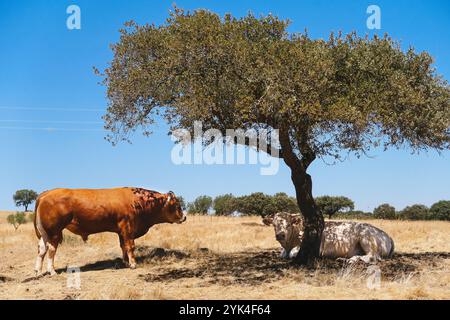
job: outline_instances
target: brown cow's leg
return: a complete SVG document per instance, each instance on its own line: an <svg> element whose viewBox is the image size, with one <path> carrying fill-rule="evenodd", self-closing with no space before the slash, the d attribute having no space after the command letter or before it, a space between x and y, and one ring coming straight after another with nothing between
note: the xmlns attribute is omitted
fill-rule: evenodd
<svg viewBox="0 0 450 320"><path fill-rule="evenodd" d="M48 243L48 256L47 261L48 265L47 266L47 270L50 274L51 275L56 275L56 272L54 268L54 259L58 245L60 242L62 238L62 234L55 235L57 236L52 237Z"/></svg>
<svg viewBox="0 0 450 320"><path fill-rule="evenodd" d="M125 244L124 238L120 235L119 236L120 244L122 251L123 258L123 262L127 265L128 265L128 254L126 249Z"/></svg>
<svg viewBox="0 0 450 320"><path fill-rule="evenodd" d="M135 244L134 243L134 239L125 239L125 247L128 255L129 267L132 269L136 268L136 263L134 253Z"/></svg>
<svg viewBox="0 0 450 320"><path fill-rule="evenodd" d="M47 252L47 248L48 248L43 237L41 236L40 240L39 238L38 251L38 255L36 259L35 270L36 275L39 275L41 272L43 260Z"/></svg>

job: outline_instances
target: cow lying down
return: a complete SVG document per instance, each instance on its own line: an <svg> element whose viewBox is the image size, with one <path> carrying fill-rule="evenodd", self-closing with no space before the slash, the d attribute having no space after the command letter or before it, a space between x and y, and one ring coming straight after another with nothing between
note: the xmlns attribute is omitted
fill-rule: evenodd
<svg viewBox="0 0 450 320"><path fill-rule="evenodd" d="M386 257L391 257L394 251L394 243L391 237L381 230L369 224L350 221L325 221L325 227L322 235L320 251L320 255L323 257L347 259L350 264L360 260L366 263L376 262ZM264 224L274 226L276 238L283 248L281 254L281 258L293 258L298 254L300 246L303 231L302 217L297 214L292 214L284 212L280 212L273 215L266 216L263 220Z"/></svg>

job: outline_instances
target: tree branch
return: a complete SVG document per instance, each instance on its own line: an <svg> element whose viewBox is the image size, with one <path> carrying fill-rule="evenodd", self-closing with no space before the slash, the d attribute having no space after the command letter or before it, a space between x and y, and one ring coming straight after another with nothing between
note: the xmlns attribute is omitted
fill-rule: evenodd
<svg viewBox="0 0 450 320"><path fill-rule="evenodd" d="M261 151L264 152L270 156L278 158L283 158L283 154L282 149L277 148L275 147L271 144L264 140L258 138L254 139L252 139L249 137L244 137L244 141L240 141L237 136L233 136L233 143L243 145L249 147L254 147L257 152ZM267 145L266 149L262 148L262 150L260 143L263 142Z"/></svg>
<svg viewBox="0 0 450 320"><path fill-rule="evenodd" d="M306 173L306 169L303 164L300 160L295 154L292 147L290 140L289 133L288 129L284 128L283 128L279 130L280 134L280 144L282 148L283 152L283 158L286 164L290 167L293 172L298 173ZM301 170L301 172L297 171Z"/></svg>

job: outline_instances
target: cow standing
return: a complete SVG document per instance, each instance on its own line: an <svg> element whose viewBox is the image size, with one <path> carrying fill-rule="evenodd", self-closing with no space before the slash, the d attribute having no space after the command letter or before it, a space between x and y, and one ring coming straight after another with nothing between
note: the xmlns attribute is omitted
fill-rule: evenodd
<svg viewBox="0 0 450 320"><path fill-rule="evenodd" d="M381 230L369 224L350 221L326 221L324 230L321 237L320 256L324 257L348 259L348 262L353 263L360 260L366 263L379 261L384 257L391 257L394 251L394 243L391 237ZM274 226L276 239L281 244L282 248L281 258L293 258L298 254L303 233L303 221L300 215L282 212L268 216L263 219L264 224Z"/></svg>
<svg viewBox="0 0 450 320"><path fill-rule="evenodd" d="M52 276L56 273L54 267L54 259L57 248L61 242L63 229L67 229L73 233L81 236L85 242L89 235L102 232L113 232L118 234L124 262L131 268L136 268L134 252L135 245L133 240L146 234L151 226L162 223L183 223L186 218L175 195L171 192L165 194L140 188L116 188L112 189L56 189L42 193L36 201L35 217L34 222L36 234L39 240L38 251L35 268L36 274L41 272L43 259L48 250L48 265L47 270Z"/></svg>

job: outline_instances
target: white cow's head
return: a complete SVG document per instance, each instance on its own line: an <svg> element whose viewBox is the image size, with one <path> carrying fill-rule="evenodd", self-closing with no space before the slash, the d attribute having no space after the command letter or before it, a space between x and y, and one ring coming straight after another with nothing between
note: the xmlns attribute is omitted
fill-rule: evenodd
<svg viewBox="0 0 450 320"><path fill-rule="evenodd" d="M280 212L273 215L264 218L263 221L266 225L272 224L274 227L276 240L280 242L283 247L291 247L286 241L292 241L292 239L299 239L301 231L303 228L303 221L300 215L284 212Z"/></svg>

